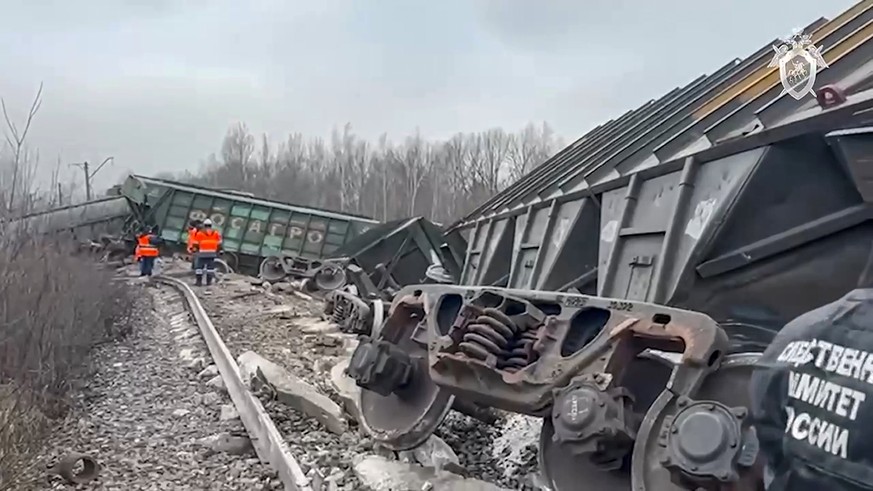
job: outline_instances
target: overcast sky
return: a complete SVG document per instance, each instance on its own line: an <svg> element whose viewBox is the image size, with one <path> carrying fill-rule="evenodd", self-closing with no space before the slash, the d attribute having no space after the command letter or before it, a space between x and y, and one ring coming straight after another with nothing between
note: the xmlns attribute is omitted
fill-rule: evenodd
<svg viewBox="0 0 873 491"><path fill-rule="evenodd" d="M31 145L39 147L44 165L52 165L59 155L64 162L99 161L112 154L117 161L97 183L104 184L130 170L145 174L196 168L205 155L218 150L227 127L238 120L278 141L291 131L326 137L333 127L350 122L357 134L374 138L385 131L396 141L419 128L424 137L437 138L499 126L515 130L530 121L546 121L569 142L600 122L620 114L739 57L746 56L774 38L823 16L831 18L855 2L844 0L732 0L728 2L615 0L224 0L6 0L0 23L0 92L13 114L22 118L40 81L45 83L43 107L32 131Z"/></svg>

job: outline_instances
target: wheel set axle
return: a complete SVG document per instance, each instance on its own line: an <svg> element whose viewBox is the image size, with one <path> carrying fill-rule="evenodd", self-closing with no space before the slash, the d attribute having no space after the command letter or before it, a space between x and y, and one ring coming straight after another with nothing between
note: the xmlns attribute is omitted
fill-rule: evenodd
<svg viewBox="0 0 873 491"><path fill-rule="evenodd" d="M362 425L378 442L394 450L412 449L430 436L453 406L486 408L544 418L538 456L542 473L554 491L570 491L584 481L591 489L673 491L688 489L716 489L753 490L759 483L757 437L748 421L744 385L758 354L726 355L729 343L727 333L706 315L647 303L617 302L597 297L546 292L444 285L420 285L399 290L378 335L360 340L348 371L361 388Z"/></svg>

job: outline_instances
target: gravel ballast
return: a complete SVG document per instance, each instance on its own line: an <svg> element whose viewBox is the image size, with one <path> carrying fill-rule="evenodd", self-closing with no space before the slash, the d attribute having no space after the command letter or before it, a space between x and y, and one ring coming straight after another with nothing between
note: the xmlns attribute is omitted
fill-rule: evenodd
<svg viewBox="0 0 873 491"><path fill-rule="evenodd" d="M221 391L210 388L198 374L210 360L204 343L187 315L180 295L169 287L137 285L135 324L131 335L123 341L97 348L93 354L93 374L78 395L73 409L65 421L60 422L44 453L47 465L68 452L83 452L96 458L102 467L98 480L82 488L116 490L244 490L279 489L275 474L260 462L251 450L240 419L220 420L221 406L231 403L229 397ZM41 489L71 489L59 477L49 475Z"/></svg>
<svg viewBox="0 0 873 491"><path fill-rule="evenodd" d="M251 285L247 277L227 274L222 283L208 288L194 289L232 355L236 358L247 351L255 352L303 380L337 402L342 402L330 388L329 369L349 352L354 337L333 333L307 333L303 331L319 324L320 302L280 292L266 293L262 287ZM304 472L317 480L323 478L338 490L360 490L365 489L352 470L354 456L365 454L373 446L359 434L357 426L340 435L332 433L311 418L261 394L265 408L282 434Z"/></svg>
<svg viewBox="0 0 873 491"><path fill-rule="evenodd" d="M322 304L320 300L301 298L287 285L253 285L251 278L238 275L227 275L222 282L209 288L197 289L197 294L234 357L248 351L254 351L309 383L341 405L341 400L330 385L330 369L353 350L356 342L354 336L338 333L320 319ZM471 477L492 482L507 489L531 490L529 474L536 470L536 438L524 432L507 440L519 450L504 448L507 437L501 431L506 421L490 426L453 411L436 433L450 445ZM316 470L325 477L332 476L339 489L365 489L351 471L355 457L374 453L373 441L354 424L342 436L330 433L310 418L274 402L265 402L265 406L306 472Z"/></svg>

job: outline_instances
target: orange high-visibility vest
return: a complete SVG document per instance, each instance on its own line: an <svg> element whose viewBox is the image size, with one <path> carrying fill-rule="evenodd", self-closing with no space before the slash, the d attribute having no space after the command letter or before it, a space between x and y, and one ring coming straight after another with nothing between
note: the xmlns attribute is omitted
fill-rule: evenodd
<svg viewBox="0 0 873 491"><path fill-rule="evenodd" d="M196 227L192 227L188 229L187 244L187 250L189 254L195 252L194 247L196 243L196 235L198 231Z"/></svg>
<svg viewBox="0 0 873 491"><path fill-rule="evenodd" d="M138 259L142 257L157 257L159 254L158 248L151 244L151 234L142 234L137 238L138 244L136 248L135 257Z"/></svg>
<svg viewBox="0 0 873 491"><path fill-rule="evenodd" d="M197 232L195 236L195 243L197 246L200 253L216 253L221 243L221 235L218 231L204 229Z"/></svg>
<svg viewBox="0 0 873 491"><path fill-rule="evenodd" d="M134 257L136 261L140 261L138 260L142 257L141 250L141 239L142 235L136 236L137 244L135 248L135 252Z"/></svg>

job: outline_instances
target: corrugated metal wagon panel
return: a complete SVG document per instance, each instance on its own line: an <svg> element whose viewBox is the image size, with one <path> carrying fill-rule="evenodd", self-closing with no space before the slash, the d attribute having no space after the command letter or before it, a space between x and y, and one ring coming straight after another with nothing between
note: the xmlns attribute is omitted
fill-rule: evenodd
<svg viewBox="0 0 873 491"><path fill-rule="evenodd" d="M811 96L799 101L783 95L773 68L766 67L773 50L768 45L748 58L595 129L447 230L469 238L462 275L462 284L579 292L679 306L704 312L723 322L738 320L759 326L776 326L851 289L870 247L873 187L869 186L872 132L856 129L873 123L873 0L862 1L832 21L817 20L806 30L824 45L823 53L830 65L815 81L816 90L829 83L843 89L848 101L824 110Z"/></svg>
<svg viewBox="0 0 873 491"><path fill-rule="evenodd" d="M258 260L264 257L283 253L313 259L324 259L348 241L380 222L364 217L259 199L239 193L222 191L140 176L131 176L125 186L130 194L135 194L137 188L153 208L152 216L161 229L161 235L167 241L181 247L187 242L187 226L191 220L209 218L223 235L225 251L235 253L242 259Z"/></svg>
<svg viewBox="0 0 873 491"><path fill-rule="evenodd" d="M12 221L7 230L11 232L24 229L31 233L44 234L65 231L71 231L78 240L98 239L102 235L120 235L131 212L127 199L119 196L113 196L99 199L84 203L66 206L28 215Z"/></svg>
<svg viewBox="0 0 873 491"><path fill-rule="evenodd" d="M505 214L523 214L530 207L550 206L550 200L567 201L586 197L590 188L653 166L666 165L683 157L711 147L726 138L733 138L780 124L801 108L810 108L811 98L800 102L781 94L777 68L767 66L773 55L772 45L781 41L774 40L743 60L734 60L716 71L622 116L591 131L508 188L487 201L449 229L474 227L474 222ZM824 48L823 55L831 66L816 78L815 89L827 84L844 84L846 89L863 88L869 77L869 61L873 52L873 0L863 0L831 20L818 19L803 30Z"/></svg>
<svg viewBox="0 0 873 491"><path fill-rule="evenodd" d="M527 208L523 213L499 215L475 223L464 269L464 284L581 292L608 297L670 305L707 313L719 322L775 330L795 316L836 298L855 286L873 242L873 188L869 184L868 162L873 158L873 130L831 131L843 127L858 128L873 124L873 89L854 95L846 104L747 137L728 142L690 157L629 175L592 188L589 197L564 201L556 200ZM745 332L734 338L741 341L756 333ZM830 116L840 110L843 118ZM767 343L765 337L751 342Z"/></svg>

